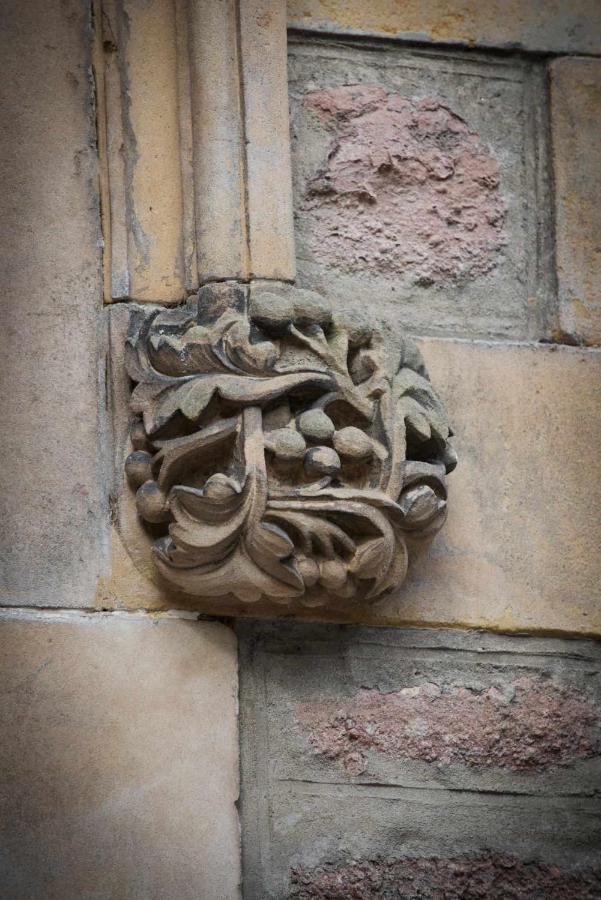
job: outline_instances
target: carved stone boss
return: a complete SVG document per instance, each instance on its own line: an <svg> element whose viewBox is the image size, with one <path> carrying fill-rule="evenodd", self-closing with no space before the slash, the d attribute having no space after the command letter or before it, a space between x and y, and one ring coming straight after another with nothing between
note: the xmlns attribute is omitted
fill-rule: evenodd
<svg viewBox="0 0 601 900"><path fill-rule="evenodd" d="M446 413L430 382L418 349L407 338L395 355L375 329L334 316L323 296L283 284L222 282L202 287L196 300L176 309L135 309L126 348L126 368L134 384L131 395L131 446L125 468L160 580L188 594L206 597L232 595L244 604L264 600L289 605L340 606L371 603L404 581L410 555L442 526L446 513L446 474L456 466Z"/></svg>

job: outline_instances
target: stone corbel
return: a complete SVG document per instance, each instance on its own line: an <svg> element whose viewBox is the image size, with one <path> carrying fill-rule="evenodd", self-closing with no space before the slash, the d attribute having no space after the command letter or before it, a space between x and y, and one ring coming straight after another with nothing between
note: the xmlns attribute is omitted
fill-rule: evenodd
<svg viewBox="0 0 601 900"><path fill-rule="evenodd" d="M429 380L419 351L408 338L396 357L373 328L334 315L322 295L275 282L245 284L233 281L203 286L196 300L177 310L139 309L132 315L126 353L127 372L132 382L130 443L125 469L139 518L143 521L158 578L185 593L209 598L233 595L242 605L264 600L279 604L339 607L372 602L404 581L411 553L440 528L446 516L446 473L456 465L446 413Z"/></svg>

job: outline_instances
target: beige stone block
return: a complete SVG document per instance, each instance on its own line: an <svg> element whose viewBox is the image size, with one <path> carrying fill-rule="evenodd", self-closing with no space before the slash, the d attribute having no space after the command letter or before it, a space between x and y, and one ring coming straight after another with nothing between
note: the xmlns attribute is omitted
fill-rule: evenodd
<svg viewBox="0 0 601 900"><path fill-rule="evenodd" d="M287 0L288 22L291 27L356 34L372 34L387 38L496 47L519 48L535 51L601 53L601 8L596 0L527 0L432 0L426 4L421 0L373 0L367 4L364 0Z"/></svg>
<svg viewBox="0 0 601 900"><path fill-rule="evenodd" d="M295 272L289 141L285 5L279 0L227 0L221 3L189 3L189 35L192 124L194 143L194 174L198 270L201 280L256 277L292 280Z"/></svg>
<svg viewBox="0 0 601 900"><path fill-rule="evenodd" d="M2 828L1 893L8 900L37 897L49 900L79 900L84 897L196 900L234 900L240 896L239 837L235 803L238 797L236 639L224 625L179 618L123 614L49 614L11 611L0 615L0 719L3 738L0 798Z"/></svg>
<svg viewBox="0 0 601 900"><path fill-rule="evenodd" d="M383 605L376 615L417 624L462 625L507 630L601 634L601 518L601 466L598 449L601 442L601 352L551 346L508 345L425 339L420 343L432 378L446 403L455 429L460 464L450 477L449 518L424 561L416 566L403 591Z"/></svg>
<svg viewBox="0 0 601 900"><path fill-rule="evenodd" d="M556 59L551 65L551 115L556 201L556 245L559 300L559 327L561 336L588 344L601 345L601 197L599 157L601 142L601 60L581 58Z"/></svg>
<svg viewBox="0 0 601 900"><path fill-rule="evenodd" d="M195 151L194 162L194 176L198 269L201 280L249 276L248 238L244 184L245 151L243 129L243 112L240 79L240 53L238 31L237 4L232 0L219 3L205 3L191 2L188 6L192 126Z"/></svg>
<svg viewBox="0 0 601 900"><path fill-rule="evenodd" d="M25 0L21 3L4 4L1 34L3 79L0 217L2 222L1 274L3 294L0 317L0 419L2 431L2 465L0 469L0 515L1 603L86 606L93 601L98 574L103 570L108 530L107 506L103 497L105 476L98 438L103 361L99 344L98 310L102 300L101 273L101 237L98 208L93 85L90 75L90 12L77 0L49 4L39 0Z"/></svg>

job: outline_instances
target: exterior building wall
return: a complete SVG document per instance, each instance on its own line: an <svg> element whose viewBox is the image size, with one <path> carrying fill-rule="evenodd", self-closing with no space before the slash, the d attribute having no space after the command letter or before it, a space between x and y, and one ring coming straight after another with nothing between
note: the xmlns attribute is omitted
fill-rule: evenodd
<svg viewBox="0 0 601 900"><path fill-rule="evenodd" d="M3 427L0 608L3 843L0 878L6 897L207 898L438 896L594 897L600 893L599 826L599 546L601 308L599 300L601 20L596 2L476 3L288 2L276 0L139 0L47 3L2 3L4 131L1 166L3 181L2 421ZM455 428L460 464L450 479L449 520L402 587L374 605L332 615L308 607L294 624L278 621L272 605L180 595L150 578L147 561L132 557L120 512L124 500L123 453L128 427L124 342L131 309L181 305L209 280L296 281L328 295L336 310L381 323L393 349L407 332L416 339ZM398 179L390 162L396 152L407 166Z"/></svg>
<svg viewBox="0 0 601 900"><path fill-rule="evenodd" d="M57 3L2 3L2 196L1 411L4 459L1 469L0 717L2 733L0 895L8 900L28 898L234 898L240 895L239 832L238 820L237 648L232 629L221 623L197 622L197 616L151 616L142 609L132 615L101 611L96 599L98 581L110 571L110 478L106 372L107 335L102 310L103 295L100 178L97 137L97 74L92 67L98 24L92 5L75 0Z"/></svg>

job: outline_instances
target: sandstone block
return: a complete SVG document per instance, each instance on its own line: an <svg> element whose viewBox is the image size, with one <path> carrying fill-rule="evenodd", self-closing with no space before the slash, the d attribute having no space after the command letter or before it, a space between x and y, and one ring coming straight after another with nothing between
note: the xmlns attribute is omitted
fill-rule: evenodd
<svg viewBox="0 0 601 900"><path fill-rule="evenodd" d="M189 88L185 40L173 0L154 0L148 3L126 2L122 5L109 1L102 8L102 50L97 60L97 79L103 82L106 109L100 109L106 120L106 143L108 175L109 235L107 246L111 284L108 299L130 297L139 301L171 302L183 299L196 283L193 225Z"/></svg>
<svg viewBox="0 0 601 900"><path fill-rule="evenodd" d="M77 900L81 897L232 900L239 897L239 839L235 804L238 794L236 685L236 642L231 632L221 624L163 617L153 619L142 615L12 612L0 615L0 718L3 741L0 796L3 853L0 865L3 898L43 897L49 900Z"/></svg>
<svg viewBox="0 0 601 900"><path fill-rule="evenodd" d="M360 0L346 0L334 3L329 0L287 0L289 26L327 32L401 38L406 41L456 43L474 46L532 50L547 52L576 52L601 54L601 17L599 7L595 0L577 0L569 4L562 0L531 0L527 3L515 0L503 3L502 7L491 0L435 0L426 4L416 0L400 3L390 0L376 0L368 4Z"/></svg>
<svg viewBox="0 0 601 900"><path fill-rule="evenodd" d="M601 189L599 185L599 149L601 141L601 60L578 58L556 59L551 65L551 114L556 201L556 243L559 301L559 337L573 342L597 345L601 344Z"/></svg>
<svg viewBox="0 0 601 900"><path fill-rule="evenodd" d="M597 511L601 498L597 447L601 438L601 396L598 386L601 375L601 353L561 347L511 345L423 340L420 345L432 376L446 402L456 434L456 447L461 461L450 484L449 519L434 543L422 570L416 565L411 584L392 603L401 619L513 629L600 633L599 603L601 527Z"/></svg>
<svg viewBox="0 0 601 900"><path fill-rule="evenodd" d="M3 460L0 473L2 586L0 592L1 604L86 605L93 602L98 574L103 570L108 526L107 506L103 495L105 476L99 438L103 364L99 338L98 309L102 300L101 269L101 239L98 208L93 85L90 76L91 37L88 8L75 0L54 4L28 0L19 4L3 4L2 50L3 68L3 135L0 165L3 187L0 202L3 237L1 263L3 294L0 328L0 419L3 436Z"/></svg>

